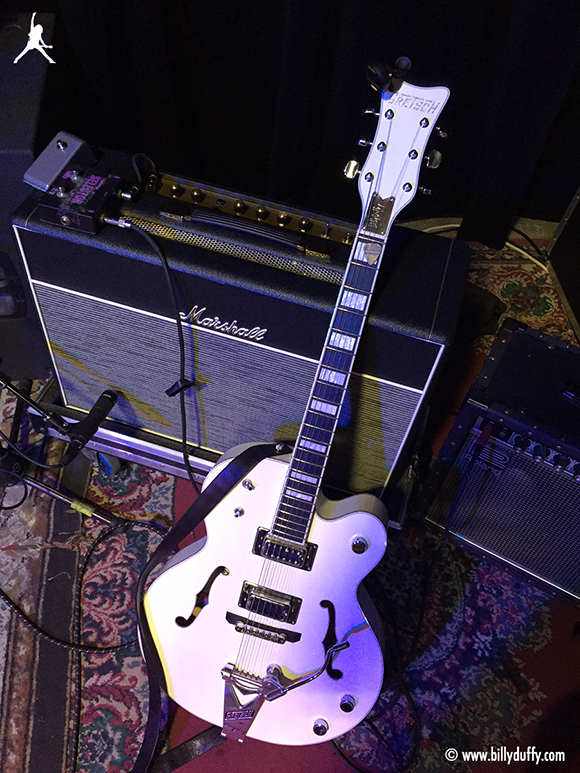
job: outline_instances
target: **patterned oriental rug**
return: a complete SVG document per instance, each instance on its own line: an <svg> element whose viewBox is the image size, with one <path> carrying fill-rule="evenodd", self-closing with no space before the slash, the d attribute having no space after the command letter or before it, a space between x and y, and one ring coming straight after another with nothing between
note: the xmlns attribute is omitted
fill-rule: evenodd
<svg viewBox="0 0 580 773"><path fill-rule="evenodd" d="M347 769L380 773L494 770L524 773L533 770L580 770L580 642L574 635L580 611L453 545L438 549L441 538L410 517L402 532L392 531L385 559L369 578L369 589L386 625L388 658L384 689L368 720L335 742L300 748L274 746L249 740L242 744L226 743L181 767L183 773L264 770L336 773ZM0 604L0 769L4 773L116 773L131 771L141 743L147 715L147 680L137 644L133 596L139 573L160 535L146 523L168 527L193 499L190 485L160 472L129 464L113 477L86 467L64 472L60 486L85 489L88 499L135 523L119 531L83 518L66 504L31 488L24 502L22 485L7 487L0 516L0 587L47 632L65 642L114 647L109 653L77 653L28 628L5 603ZM577 343L548 273L510 248L498 252L474 245L470 282L491 292L506 305L505 314L549 334ZM432 408L439 434L433 441L435 448L448 429L496 336L489 334L457 347ZM175 713L168 701L168 743L175 746L208 726L180 710ZM2 429L8 433L15 402L2 393ZM531 751L565 753L565 761L537 763ZM464 751L488 752L488 768L461 758ZM57 460L61 452L60 442L50 441L48 462ZM25 426L32 454L42 439ZM43 481L58 485L54 471L40 471Z"/></svg>

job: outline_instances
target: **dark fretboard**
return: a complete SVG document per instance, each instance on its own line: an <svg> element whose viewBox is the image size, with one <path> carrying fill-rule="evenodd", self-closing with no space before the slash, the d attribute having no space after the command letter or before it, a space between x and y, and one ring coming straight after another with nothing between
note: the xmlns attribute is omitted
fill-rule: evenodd
<svg viewBox="0 0 580 773"><path fill-rule="evenodd" d="M356 353L367 315L371 296L379 269L386 239L363 236L359 232L353 245L306 409L298 435L275 519L270 531L275 537L301 544L305 542L314 513L314 507L348 385Z"/></svg>

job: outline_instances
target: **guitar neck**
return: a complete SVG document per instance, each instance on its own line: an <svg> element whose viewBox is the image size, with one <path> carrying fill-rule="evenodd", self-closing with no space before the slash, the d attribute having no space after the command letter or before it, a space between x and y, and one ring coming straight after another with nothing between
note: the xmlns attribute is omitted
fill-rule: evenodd
<svg viewBox="0 0 580 773"><path fill-rule="evenodd" d="M312 387L289 466L284 488L271 532L276 538L304 544L314 515L314 508L347 389L357 350L368 313L370 301L386 243L386 234L381 237L370 237L360 228L355 238Z"/></svg>
<svg viewBox="0 0 580 773"><path fill-rule="evenodd" d="M395 92L382 91L376 134L366 161L359 178L359 191L363 207L363 215L353 245L309 398L293 452L284 486L270 534L276 539L304 545L314 516L316 501L347 389L350 376L391 225L398 214L415 196L420 167L428 138L449 95L446 87L424 88L402 82Z"/></svg>

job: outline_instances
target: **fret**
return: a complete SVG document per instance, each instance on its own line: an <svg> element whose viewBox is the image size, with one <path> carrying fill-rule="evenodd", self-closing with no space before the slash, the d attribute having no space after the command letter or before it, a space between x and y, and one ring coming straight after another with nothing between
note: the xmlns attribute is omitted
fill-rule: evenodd
<svg viewBox="0 0 580 773"><path fill-rule="evenodd" d="M282 517L286 516L286 519L293 527L300 528L307 524L310 516L310 508L297 501L288 501L284 495L280 514Z"/></svg>
<svg viewBox="0 0 580 773"><path fill-rule="evenodd" d="M286 485L285 490L289 492L295 492L308 494L310 497L316 493L316 485L314 485L305 481L294 480Z"/></svg>
<svg viewBox="0 0 580 773"><path fill-rule="evenodd" d="M343 398L344 390L342 387L336 387L324 383L316 382L313 389L312 394L312 399L320 399L332 403L339 404Z"/></svg>
<svg viewBox="0 0 580 773"><path fill-rule="evenodd" d="M335 420L325 416L308 411L308 416L317 419L326 419L332 421L332 426L328 427L322 427L308 420L305 422L299 437L305 437L309 440L315 440L320 443L330 443L334 432Z"/></svg>
<svg viewBox="0 0 580 773"><path fill-rule="evenodd" d="M324 415L323 413L316 413L309 409L304 419L304 425L326 430L333 431L335 426L335 419L328 415Z"/></svg>
<svg viewBox="0 0 580 773"><path fill-rule="evenodd" d="M283 497L280 511L278 515L287 516L286 520L290 523L299 526L303 526L307 524L310 516L310 508L300 509L301 505L297 502L288 501L285 497Z"/></svg>
<svg viewBox="0 0 580 773"><path fill-rule="evenodd" d="M287 516L289 521L293 523L298 523L303 520L305 523L308 519L310 514L310 507L300 500L294 499L290 499L283 493L280 502L281 506L280 513Z"/></svg>
<svg viewBox="0 0 580 773"><path fill-rule="evenodd" d="M336 420L333 420L333 426L330 428L319 427L313 424L304 424L302 431L299 436L300 439L305 438L310 441L329 445L332 441L336 426ZM308 452L308 448L304 447L304 450Z"/></svg>
<svg viewBox="0 0 580 773"><path fill-rule="evenodd" d="M345 352L342 352L327 348L323 355L322 364L327 366L331 369L337 371L344 371L350 374L351 367L354 359L353 355Z"/></svg>
<svg viewBox="0 0 580 773"><path fill-rule="evenodd" d="M332 326L332 330L335 331L347 333L353 335L360 336L364 322L364 316L355 311L344 311L339 309L336 314Z"/></svg>
<svg viewBox="0 0 580 773"><path fill-rule="evenodd" d="M304 537L300 530L291 529L287 527L274 526L272 530L274 536L284 539L288 539L292 541L301 542L303 541Z"/></svg>
<svg viewBox="0 0 580 773"><path fill-rule="evenodd" d="M297 454L292 463L292 469L301 474L305 474L311 477L319 479L325 464L311 461L300 457L305 453L302 449L297 448Z"/></svg>
<svg viewBox="0 0 580 773"><path fill-rule="evenodd" d="M377 272L375 268L369 266L351 265L346 272L344 283L346 289L370 293L374 285Z"/></svg>

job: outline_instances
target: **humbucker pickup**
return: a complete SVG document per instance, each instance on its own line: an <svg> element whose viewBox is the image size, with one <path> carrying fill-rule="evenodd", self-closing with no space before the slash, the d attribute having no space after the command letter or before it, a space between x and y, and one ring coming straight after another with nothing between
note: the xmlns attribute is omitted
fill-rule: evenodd
<svg viewBox="0 0 580 773"><path fill-rule="evenodd" d="M260 528L257 533L253 549L253 553L275 561L296 567L307 571L311 570L318 546L316 544L307 542L303 545L295 545L273 536L267 530Z"/></svg>
<svg viewBox="0 0 580 773"><path fill-rule="evenodd" d="M247 582L244 582L238 605L251 612L281 622L292 624L296 622L302 602L300 598L289 595Z"/></svg>

